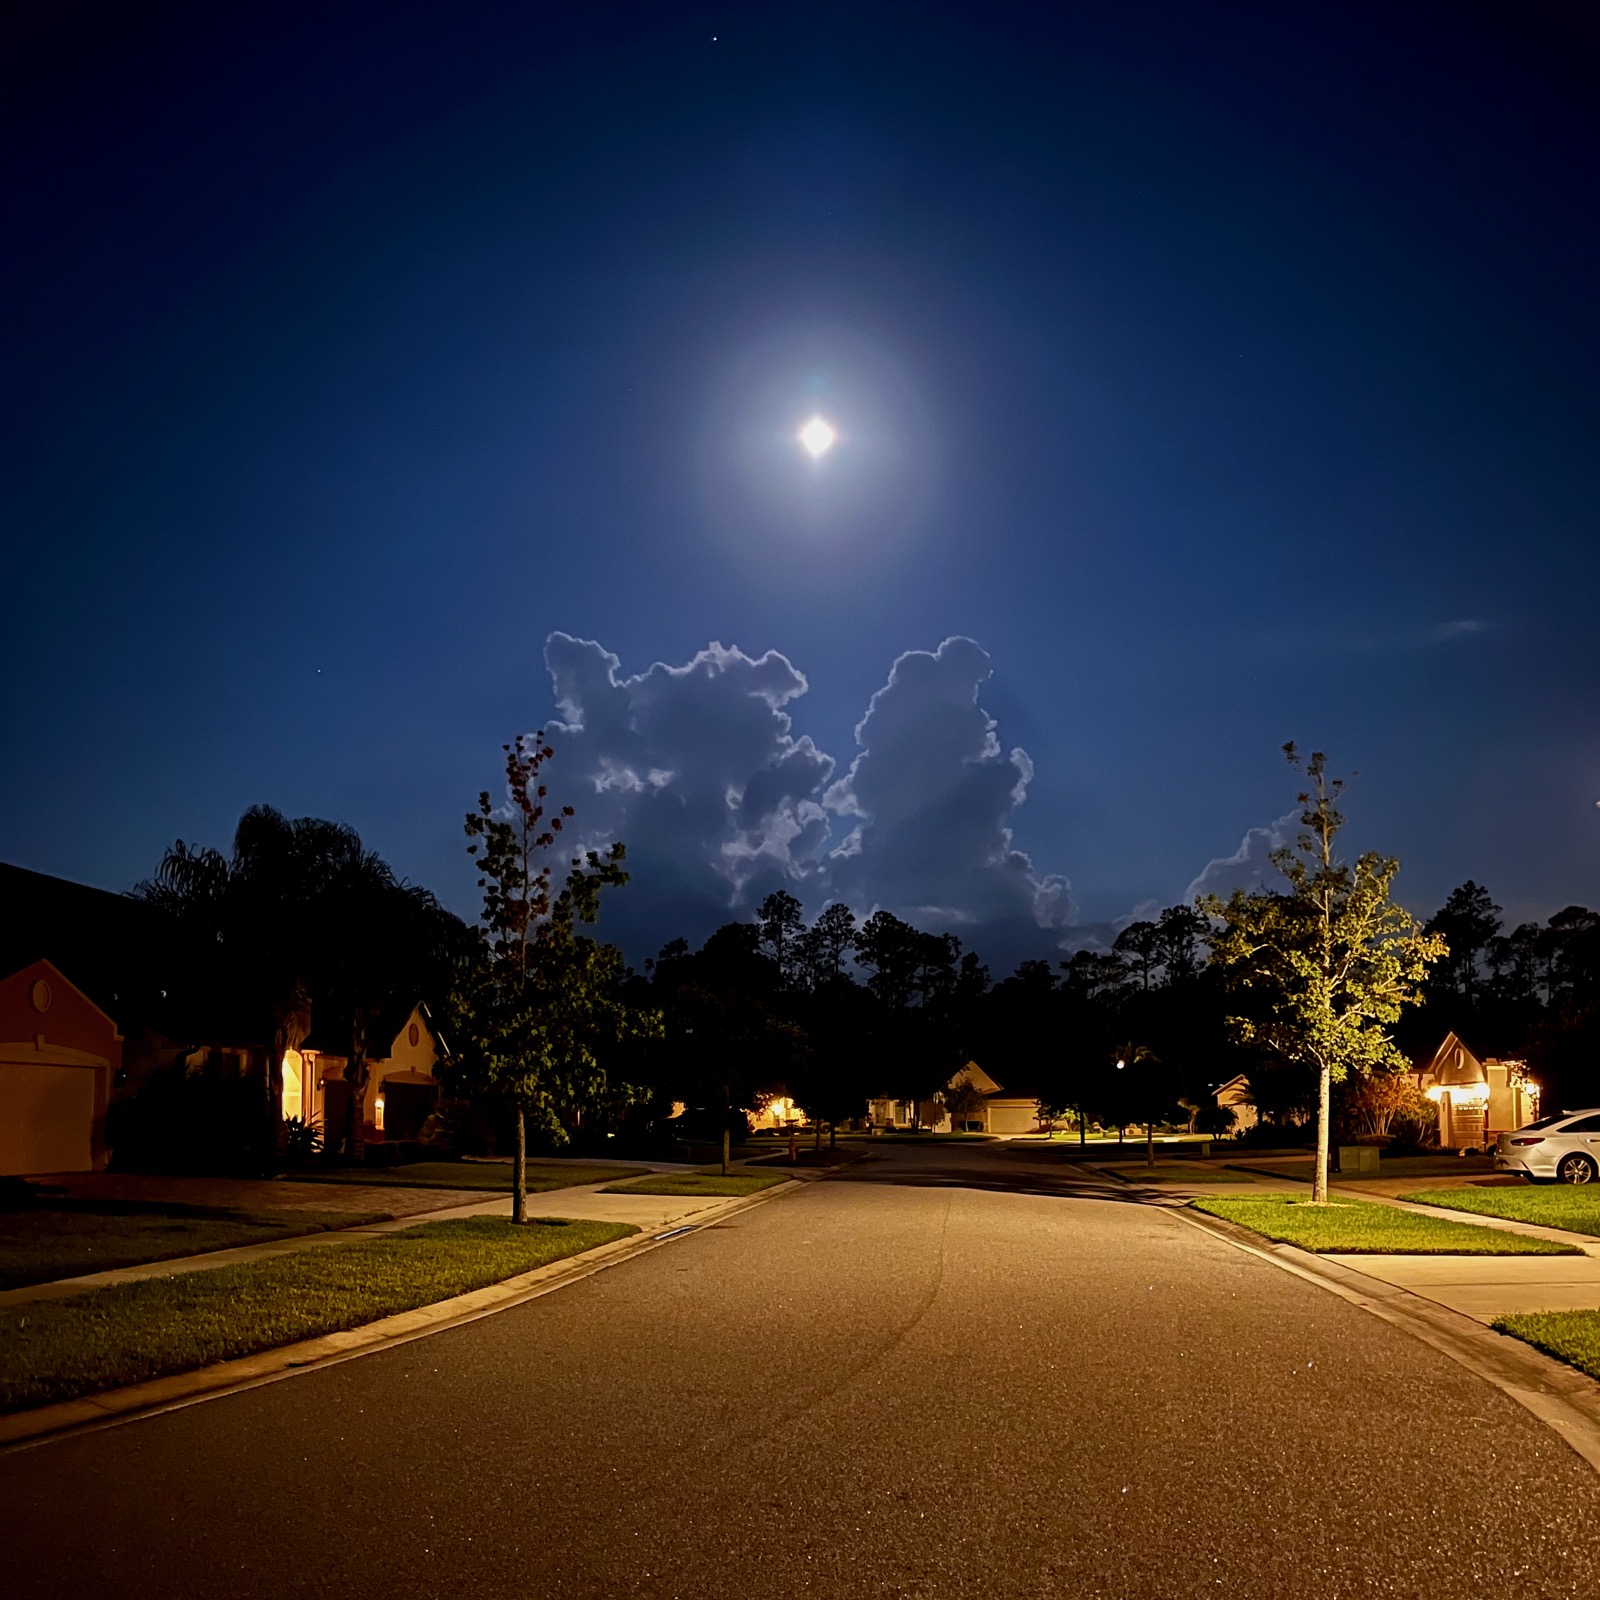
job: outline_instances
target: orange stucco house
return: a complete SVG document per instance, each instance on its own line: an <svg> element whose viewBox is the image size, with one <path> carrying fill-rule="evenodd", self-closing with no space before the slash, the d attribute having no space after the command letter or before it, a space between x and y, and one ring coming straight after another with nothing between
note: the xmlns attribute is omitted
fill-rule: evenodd
<svg viewBox="0 0 1600 1600"><path fill-rule="evenodd" d="M106 1163L105 1116L114 1077L122 1063L122 1037L113 1021L49 961L39 960L0 980L0 1175L28 1175L99 1170Z"/></svg>

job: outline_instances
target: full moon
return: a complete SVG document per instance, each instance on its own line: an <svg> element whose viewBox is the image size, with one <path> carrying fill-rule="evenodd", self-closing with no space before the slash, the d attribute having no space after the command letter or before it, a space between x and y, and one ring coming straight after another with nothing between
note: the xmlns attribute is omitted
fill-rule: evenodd
<svg viewBox="0 0 1600 1600"><path fill-rule="evenodd" d="M809 454L815 459L819 459L836 443L837 431L821 417L813 417L800 430L798 435L799 441Z"/></svg>

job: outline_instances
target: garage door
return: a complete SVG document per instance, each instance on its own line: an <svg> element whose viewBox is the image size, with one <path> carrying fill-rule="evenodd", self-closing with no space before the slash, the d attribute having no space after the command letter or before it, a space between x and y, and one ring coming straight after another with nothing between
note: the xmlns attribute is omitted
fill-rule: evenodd
<svg viewBox="0 0 1600 1600"><path fill-rule="evenodd" d="M989 1131L993 1134L1019 1134L1031 1132L1037 1127L1038 1119L1037 1101L989 1102Z"/></svg>
<svg viewBox="0 0 1600 1600"><path fill-rule="evenodd" d="M96 1071L92 1068L0 1061L0 1176L91 1170Z"/></svg>

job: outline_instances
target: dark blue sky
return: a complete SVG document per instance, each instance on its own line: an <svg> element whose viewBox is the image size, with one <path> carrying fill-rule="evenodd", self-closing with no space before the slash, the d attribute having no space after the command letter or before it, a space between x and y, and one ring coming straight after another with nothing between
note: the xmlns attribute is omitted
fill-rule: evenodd
<svg viewBox="0 0 1600 1600"><path fill-rule="evenodd" d="M564 757L594 822L641 838L630 943L704 927L777 880L972 928L1026 910L1055 929L1167 901L1294 801L1277 746L1292 737L1355 770L1351 841L1402 857L1401 894L1424 913L1471 875L1521 918L1600 896L1597 365L1596 54L1575 7L1163 7L455 6L58 8L9 49L7 561L0 858L117 888L144 875L174 836L223 843L249 803L349 820L401 870L472 910L459 816L494 778L500 741L558 715L543 651L552 632L598 642L623 678L690 665L712 640L744 655L593 692ZM976 640L905 669L860 779L834 791L859 753L853 730L900 655ZM830 757L764 821L751 798L802 734ZM938 709L979 684L999 744L986 754ZM840 422L842 444L814 469L790 436L812 410ZM776 691L750 666L771 650L809 684ZM773 725L732 756L752 695ZM723 818L672 828L715 793ZM607 695L620 718L609 746L595 723ZM735 698L692 700L709 674Z"/></svg>

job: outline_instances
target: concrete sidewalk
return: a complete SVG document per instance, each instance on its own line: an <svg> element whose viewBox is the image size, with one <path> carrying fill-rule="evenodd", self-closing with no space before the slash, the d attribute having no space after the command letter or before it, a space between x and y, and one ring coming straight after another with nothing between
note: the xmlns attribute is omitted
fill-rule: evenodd
<svg viewBox="0 0 1600 1600"><path fill-rule="evenodd" d="M1520 1257L1324 1254L1317 1257L1412 1293L1487 1324L1502 1315L1537 1311L1600 1310L1600 1256L1587 1252L1577 1256L1524 1256Z"/></svg>
<svg viewBox="0 0 1600 1600"><path fill-rule="evenodd" d="M511 1195L498 1194L383 1221L152 1262L0 1291L0 1310L38 1301L61 1298L118 1283L170 1276L259 1260L309 1249L320 1249L395 1232L423 1223L477 1216L511 1216ZM647 1235L681 1225L713 1208L726 1208L736 1197L626 1195L602 1193L605 1182L529 1195L530 1215L631 1224Z"/></svg>

